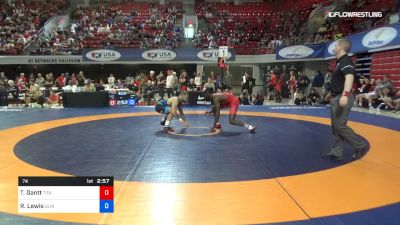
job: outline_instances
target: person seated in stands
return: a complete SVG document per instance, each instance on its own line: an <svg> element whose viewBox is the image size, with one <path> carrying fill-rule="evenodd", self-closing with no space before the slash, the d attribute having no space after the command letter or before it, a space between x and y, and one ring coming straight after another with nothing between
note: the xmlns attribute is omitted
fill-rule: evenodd
<svg viewBox="0 0 400 225"><path fill-rule="evenodd" d="M135 75L135 80L134 80L132 85L129 86L129 90L130 90L135 93L138 93L140 89L141 85L141 78L138 74L136 77Z"/></svg>
<svg viewBox="0 0 400 225"><path fill-rule="evenodd" d="M303 73L301 72L297 73L299 74L299 79L297 83L298 84L298 88L303 95L306 94L307 94L307 89L310 83L310 79Z"/></svg>
<svg viewBox="0 0 400 225"><path fill-rule="evenodd" d="M75 73L72 73L71 78L70 82L71 80L75 86L76 85L78 84L78 79ZM69 85L69 82L68 83Z"/></svg>
<svg viewBox="0 0 400 225"><path fill-rule="evenodd" d="M253 105L263 105L264 101L264 95L262 91L263 90L260 90L256 93L258 94L253 97Z"/></svg>
<svg viewBox="0 0 400 225"><path fill-rule="evenodd" d="M367 93L362 93L356 96L355 104L357 104L362 107L362 103L364 99L368 100L368 104L371 109L373 100L379 98L379 93L382 87L382 81L379 79L375 81L376 80L372 79L371 78L370 85L376 84L374 90L369 90L369 92Z"/></svg>
<svg viewBox="0 0 400 225"><path fill-rule="evenodd" d="M197 91L200 91L202 88L203 83L201 73L199 72L197 72L195 77L194 79L196 80L194 80L196 87Z"/></svg>
<svg viewBox="0 0 400 225"><path fill-rule="evenodd" d="M107 80L108 80L108 85L110 85L110 88L113 88L115 84L115 78L113 74L111 72L110 74Z"/></svg>
<svg viewBox="0 0 400 225"><path fill-rule="evenodd" d="M391 91L392 93L393 87L393 85L391 80L390 79L389 75L384 75L383 81L383 85L382 89L384 88L388 88L390 93Z"/></svg>
<svg viewBox="0 0 400 225"><path fill-rule="evenodd" d="M105 89L105 85L103 80L101 78L98 83L95 83L96 92L97 91L104 91Z"/></svg>
<svg viewBox="0 0 400 225"><path fill-rule="evenodd" d="M45 79L45 84L44 84L46 88L49 88L53 86L54 82L54 77L52 73L48 73L50 74L46 74Z"/></svg>
<svg viewBox="0 0 400 225"><path fill-rule="evenodd" d="M221 75L217 75L215 82L215 85L217 89L224 89L224 86L222 81L222 77Z"/></svg>
<svg viewBox="0 0 400 225"><path fill-rule="evenodd" d="M189 81L189 84L187 86L187 91L189 92L193 92L197 90L196 87L195 83L193 78L192 77Z"/></svg>
<svg viewBox="0 0 400 225"><path fill-rule="evenodd" d="M125 88L125 85L121 79L118 79L117 82L114 87L118 89L122 89Z"/></svg>
<svg viewBox="0 0 400 225"><path fill-rule="evenodd" d="M96 90L96 89L93 83L88 79L87 78L84 82L85 86L84 84L83 91L86 92L95 92Z"/></svg>
<svg viewBox="0 0 400 225"><path fill-rule="evenodd" d="M214 93L216 90L214 83L214 81L211 76L209 77L208 77L207 81L208 81L205 85L204 83L203 91L206 92L206 91L210 93Z"/></svg>
<svg viewBox="0 0 400 225"><path fill-rule="evenodd" d="M85 80L86 80L84 75L83 72L84 71L80 71L77 77L77 82L78 82L77 86L79 87L83 87L85 84Z"/></svg>
<svg viewBox="0 0 400 225"><path fill-rule="evenodd" d="M6 77L4 72L0 72L0 81L7 82L8 79L7 76Z"/></svg>
<svg viewBox="0 0 400 225"><path fill-rule="evenodd" d="M78 88L76 84L73 84L75 83L71 80L70 80L67 86L63 87L64 92L78 92Z"/></svg>
<svg viewBox="0 0 400 225"><path fill-rule="evenodd" d="M362 107L362 100L364 99L368 99L368 94L370 91L371 87L371 83L369 79L361 79L360 82L361 82L361 86L358 90L360 94L356 95L355 103L354 104L359 106Z"/></svg>
<svg viewBox="0 0 400 225"><path fill-rule="evenodd" d="M43 87L45 84L45 80L41 73L38 73L38 77L36 78L36 82L39 86Z"/></svg>
<svg viewBox="0 0 400 225"><path fill-rule="evenodd" d="M6 85L8 93L8 99L19 100L19 94L18 87L16 86L14 81L12 80L8 80L8 85Z"/></svg>
<svg viewBox="0 0 400 225"><path fill-rule="evenodd" d="M7 106L7 102L8 92L6 88L5 84L3 80L0 80L0 106Z"/></svg>
<svg viewBox="0 0 400 225"><path fill-rule="evenodd" d="M141 92L143 96L144 100L148 106L151 104L151 100L154 99L154 96L157 90L156 91L156 87L151 80L147 80L147 83L141 86L142 89Z"/></svg>
<svg viewBox="0 0 400 225"><path fill-rule="evenodd" d="M150 75L148 77L148 81L149 79L152 83L152 85L156 87L157 85L157 78L155 74L155 71L150 71Z"/></svg>
<svg viewBox="0 0 400 225"><path fill-rule="evenodd" d="M29 84L28 84L22 79L17 78L17 85L19 92L25 92L27 87L29 87Z"/></svg>
<svg viewBox="0 0 400 225"><path fill-rule="evenodd" d="M307 104L307 99L305 94L303 94L303 90L301 88L297 87L296 86L296 90L294 94L294 104L297 105L303 104ZM328 96L330 95L329 93Z"/></svg>
<svg viewBox="0 0 400 225"><path fill-rule="evenodd" d="M61 73L61 75L56 79L56 83L57 87L64 87L65 85L66 78L64 74L65 73Z"/></svg>
<svg viewBox="0 0 400 225"><path fill-rule="evenodd" d="M397 113L395 112L400 113L400 88L392 98L392 100L389 104L388 102L389 107L393 109L391 112L395 113Z"/></svg>
<svg viewBox="0 0 400 225"><path fill-rule="evenodd" d="M240 104L245 105L250 105L249 94L247 89L244 89L242 93L239 98Z"/></svg>
<svg viewBox="0 0 400 225"><path fill-rule="evenodd" d="M25 99L25 105L26 107L31 103L37 102L40 95L41 96L42 96L42 92L40 90L40 86L35 83L37 82L33 79L29 81L29 85L30 85L28 90L27 91Z"/></svg>
<svg viewBox="0 0 400 225"><path fill-rule="evenodd" d="M54 92L56 91L51 90L50 93L49 97L45 100L48 100L46 101L47 103L47 107L51 108L54 107L60 107L60 97L59 95Z"/></svg>
<svg viewBox="0 0 400 225"><path fill-rule="evenodd" d="M313 105L317 104L320 100L320 96L313 87L312 89L311 87L310 94L308 96L308 103L309 105Z"/></svg>
<svg viewBox="0 0 400 225"><path fill-rule="evenodd" d="M383 108L386 109L393 109L392 104L391 105L393 95L390 89L386 86L384 87L383 87L380 93L380 98L379 96L378 100L380 103L376 109L379 111L379 110Z"/></svg>
<svg viewBox="0 0 400 225"><path fill-rule="evenodd" d="M45 99L43 94L42 91L39 91L39 94L37 98L36 99L32 99L32 101L29 105L33 108L42 108L44 107Z"/></svg>
<svg viewBox="0 0 400 225"><path fill-rule="evenodd" d="M18 81L24 81L22 82L27 83L27 79L24 73L20 73L20 75L18 79Z"/></svg>
<svg viewBox="0 0 400 225"><path fill-rule="evenodd" d="M373 105L373 101L380 98L381 95L382 97L382 91L385 87L384 83L380 80L379 79L376 81L376 85L375 88L372 92L368 93L367 97L368 101L368 105L369 109L374 109Z"/></svg>

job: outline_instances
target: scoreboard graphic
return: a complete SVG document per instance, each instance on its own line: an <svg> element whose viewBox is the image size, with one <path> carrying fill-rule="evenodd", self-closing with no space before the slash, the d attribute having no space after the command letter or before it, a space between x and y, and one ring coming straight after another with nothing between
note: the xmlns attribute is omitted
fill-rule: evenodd
<svg viewBox="0 0 400 225"><path fill-rule="evenodd" d="M113 177L18 177L18 212L21 213L114 213L114 181Z"/></svg>

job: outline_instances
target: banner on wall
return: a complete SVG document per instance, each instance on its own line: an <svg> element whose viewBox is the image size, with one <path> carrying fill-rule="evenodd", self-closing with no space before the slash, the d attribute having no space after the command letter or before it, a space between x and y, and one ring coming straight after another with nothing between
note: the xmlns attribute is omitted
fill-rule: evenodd
<svg viewBox="0 0 400 225"><path fill-rule="evenodd" d="M314 44L312 45L298 45L278 48L276 52L277 52L276 57L278 59L294 59L315 58L320 58L324 56L325 46L325 44Z"/></svg>
<svg viewBox="0 0 400 225"><path fill-rule="evenodd" d="M388 47L393 46L400 45L400 24L394 24L363 32L345 37L352 42L352 47L350 52L355 54L360 53L367 52L374 49L384 47ZM329 57L334 56L333 50L335 46L337 41L336 41L326 43L327 47L325 53L325 57Z"/></svg>
<svg viewBox="0 0 400 225"><path fill-rule="evenodd" d="M82 56L78 55L76 56L0 56L0 65L3 64L7 65L8 64L12 65L13 64L30 64L34 65L39 64L81 64L83 60Z"/></svg>
<svg viewBox="0 0 400 225"><path fill-rule="evenodd" d="M219 49L203 49L183 48L181 49L175 49L171 50L165 49L84 49L82 57L84 61L106 62L121 61L150 61L157 62L180 61L197 61L201 60L206 61L213 61L217 62L219 55ZM231 50L227 52L227 61L235 61L235 53Z"/></svg>
<svg viewBox="0 0 400 225"><path fill-rule="evenodd" d="M400 45L400 23L396 24L390 25L358 33L346 37L344 37L352 42L352 47L350 51L351 53L355 54L367 52L371 50L384 47L388 47ZM326 58L334 56L334 52L333 51L337 41L333 41L325 43L314 45L298 45L286 47L282 47L277 49L276 59L282 60L313 58Z"/></svg>

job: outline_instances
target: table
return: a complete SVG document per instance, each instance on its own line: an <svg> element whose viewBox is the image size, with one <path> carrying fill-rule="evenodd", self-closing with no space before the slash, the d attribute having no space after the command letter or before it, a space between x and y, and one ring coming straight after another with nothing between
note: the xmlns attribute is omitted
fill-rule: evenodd
<svg viewBox="0 0 400 225"><path fill-rule="evenodd" d="M105 107L109 105L109 96L108 92L102 91L98 92L79 92L75 93L69 92L64 92L62 96L63 98L63 103L64 107Z"/></svg>

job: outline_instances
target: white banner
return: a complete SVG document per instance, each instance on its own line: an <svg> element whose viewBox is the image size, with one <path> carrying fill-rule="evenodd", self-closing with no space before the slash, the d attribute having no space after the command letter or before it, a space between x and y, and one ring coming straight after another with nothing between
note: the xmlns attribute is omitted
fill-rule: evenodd
<svg viewBox="0 0 400 225"><path fill-rule="evenodd" d="M226 58L228 58L228 46L220 46L219 49L219 57Z"/></svg>
<svg viewBox="0 0 400 225"><path fill-rule="evenodd" d="M0 56L0 64L4 64L2 65L9 64L61 64L81 64L83 60L82 61L82 56L78 55L76 56Z"/></svg>

